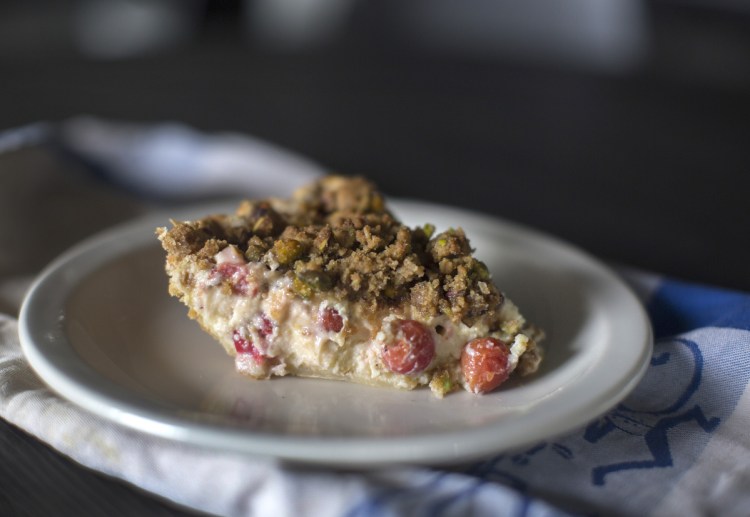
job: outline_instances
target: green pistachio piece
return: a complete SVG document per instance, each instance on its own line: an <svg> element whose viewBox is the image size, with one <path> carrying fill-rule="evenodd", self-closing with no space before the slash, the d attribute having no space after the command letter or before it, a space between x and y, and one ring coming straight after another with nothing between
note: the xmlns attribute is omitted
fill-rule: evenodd
<svg viewBox="0 0 750 517"><path fill-rule="evenodd" d="M298 277L295 277L292 283L292 287L295 292L301 297L306 299L310 298L313 294L313 289L306 283Z"/></svg>
<svg viewBox="0 0 750 517"><path fill-rule="evenodd" d="M490 274L488 269L486 265L481 261L476 260L474 264L472 271L473 275L479 280L486 281L490 279Z"/></svg>
<svg viewBox="0 0 750 517"><path fill-rule="evenodd" d="M331 278L327 273L320 271L308 271L296 274L292 286L296 293L305 298L311 298L316 292L327 291L333 288L333 282Z"/></svg>
<svg viewBox="0 0 750 517"><path fill-rule="evenodd" d="M302 256L304 249L303 245L298 241L294 239L280 239L275 242L273 246L273 253L280 265L289 265Z"/></svg>

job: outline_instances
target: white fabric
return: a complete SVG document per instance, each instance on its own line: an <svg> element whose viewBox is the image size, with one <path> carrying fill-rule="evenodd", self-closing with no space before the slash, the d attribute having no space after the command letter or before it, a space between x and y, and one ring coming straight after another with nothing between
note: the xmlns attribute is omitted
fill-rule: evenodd
<svg viewBox="0 0 750 517"><path fill-rule="evenodd" d="M268 459L253 459L182 444L139 433L92 415L51 392L29 367L24 358L18 342L16 320L0 315L0 415L83 465L119 478L186 506L215 514L233 516L259 515L300 516L344 515L362 501L376 500L379 491L392 487L417 489L429 482L434 474L425 469L409 468L360 473L343 473L321 469L295 468ZM458 474L449 474L436 496L460 491L477 481ZM493 502L484 515L493 515L495 504L513 503L516 494L498 485L485 497Z"/></svg>

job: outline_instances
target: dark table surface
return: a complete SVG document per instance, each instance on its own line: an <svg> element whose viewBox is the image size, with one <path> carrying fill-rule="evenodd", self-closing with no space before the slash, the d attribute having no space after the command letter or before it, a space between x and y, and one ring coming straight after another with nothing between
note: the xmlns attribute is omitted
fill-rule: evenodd
<svg viewBox="0 0 750 517"><path fill-rule="evenodd" d="M94 60L69 51L0 52L0 130L42 120L56 121L81 114L141 122L175 120L208 131L237 131L252 134L305 154L337 171L367 175L393 196L416 198L474 209L537 228L573 243L604 260L692 281L745 290L750 289L750 209L750 36L748 15L657 1L650 12L652 36L647 57L634 69L615 72L589 67L464 54L429 52L381 40L367 32L321 50L285 52L244 45L228 24L207 24L199 40L179 49L116 60ZM0 424L0 515L116 514L124 507L130 514L177 515L183 511L106 477L81 469L4 421Z"/></svg>

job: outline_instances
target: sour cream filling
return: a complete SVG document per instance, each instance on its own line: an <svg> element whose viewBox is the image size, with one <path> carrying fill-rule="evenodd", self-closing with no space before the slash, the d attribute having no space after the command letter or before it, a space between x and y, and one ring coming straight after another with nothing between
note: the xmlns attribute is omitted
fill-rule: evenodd
<svg viewBox="0 0 750 517"><path fill-rule="evenodd" d="M322 298L302 299L292 289L292 280L275 269L268 269L264 264L248 263L236 247L228 246L214 257L217 267L228 264L238 267L229 278L222 278L214 270L201 270L195 274L197 289L192 303L201 313L202 320L222 343L228 353L235 356L236 369L242 373L257 378L301 372L326 377L368 379L407 388L429 383L432 372L437 368L455 365L460 358L464 345L474 339L490 335L509 343L509 370L514 370L528 346L529 338L518 332L523 325L523 320L515 306L507 299L502 307L504 324L500 331L490 333L487 322L480 320L471 326L452 321L448 316L440 314L426 320L415 316L408 304L383 317L363 317L355 303ZM391 323L399 319L416 319L430 330L435 344L435 357L424 371L411 376L394 374L384 367L381 357L382 348L394 339ZM342 319L342 329L338 332L323 329L320 315L328 308L335 310ZM238 353L235 341L237 334L251 343L263 359L249 353ZM243 295L221 287L224 282L245 283L250 287Z"/></svg>

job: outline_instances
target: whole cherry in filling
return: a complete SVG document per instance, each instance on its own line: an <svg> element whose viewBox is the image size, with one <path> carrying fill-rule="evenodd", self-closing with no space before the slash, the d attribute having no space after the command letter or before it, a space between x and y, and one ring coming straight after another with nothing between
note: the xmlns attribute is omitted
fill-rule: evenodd
<svg viewBox="0 0 750 517"><path fill-rule="evenodd" d="M339 333L343 328L343 319L338 310L333 307L327 306L319 313L319 322L324 331Z"/></svg>
<svg viewBox="0 0 750 517"><path fill-rule="evenodd" d="M494 390L507 379L510 373L508 364L509 350L507 344L496 338L486 337L473 340L466 344L462 352L461 361L462 370L468 389L474 393L484 393Z"/></svg>
<svg viewBox="0 0 750 517"><path fill-rule="evenodd" d="M388 369L395 373L402 374L416 374L427 368L435 356L435 344L431 332L422 324L413 320L397 320L392 323L393 338L391 342L386 343L381 356L384 363Z"/></svg>

